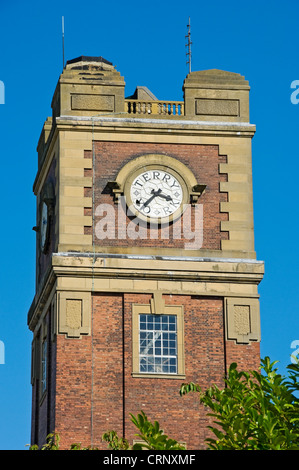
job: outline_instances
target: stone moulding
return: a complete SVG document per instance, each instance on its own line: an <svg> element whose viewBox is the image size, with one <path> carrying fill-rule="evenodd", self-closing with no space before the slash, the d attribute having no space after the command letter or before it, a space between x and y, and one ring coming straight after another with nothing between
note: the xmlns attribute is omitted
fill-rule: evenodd
<svg viewBox="0 0 299 470"><path fill-rule="evenodd" d="M139 292L148 293L153 295L152 308L162 304L162 294L193 295L222 297L226 299L225 308L228 327L227 339L240 340L258 340L258 336L255 330L253 337L250 330L244 337L244 326L246 322L244 309L235 309L230 305L255 305L259 298L257 287L264 275L264 265L262 261L251 260L215 259L197 260L179 257L162 259L150 257L116 256L70 253L55 253L52 258L52 266L43 290L36 296L28 315L28 327L33 330L44 314L48 303L49 294L55 285L58 294L57 315L57 333L67 335L71 337L79 337L83 334L89 334L91 296L93 292L126 292L135 293ZM234 298L244 300L240 301L234 303ZM237 328L241 323L243 330ZM236 323L232 323L233 314ZM233 308L234 314L230 313Z"/></svg>

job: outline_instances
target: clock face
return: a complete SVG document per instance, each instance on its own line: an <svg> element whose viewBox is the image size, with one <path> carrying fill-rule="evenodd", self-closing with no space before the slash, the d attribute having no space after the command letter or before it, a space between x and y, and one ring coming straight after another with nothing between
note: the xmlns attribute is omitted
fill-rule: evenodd
<svg viewBox="0 0 299 470"><path fill-rule="evenodd" d="M161 169L157 167L135 174L130 186L130 201L134 209L135 214L146 220L153 220L160 222L173 218L176 214L180 214L184 198L184 191L183 186L178 177L168 170Z"/></svg>
<svg viewBox="0 0 299 470"><path fill-rule="evenodd" d="M48 207L46 203L44 202L43 202L41 214L40 234L41 236L41 246L42 250L44 250L46 246L47 241L48 229Z"/></svg>

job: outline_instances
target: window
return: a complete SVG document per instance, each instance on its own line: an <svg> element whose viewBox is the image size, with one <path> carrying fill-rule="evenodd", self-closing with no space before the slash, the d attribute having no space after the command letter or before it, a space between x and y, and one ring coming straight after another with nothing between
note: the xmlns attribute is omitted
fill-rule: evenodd
<svg viewBox="0 0 299 470"><path fill-rule="evenodd" d="M164 306L164 314L152 314L150 305L141 305L133 304L133 376L154 376L158 375L171 378L182 378L184 375L183 338L183 307L179 306Z"/></svg>
<svg viewBox="0 0 299 470"><path fill-rule="evenodd" d="M47 342L45 339L42 344L42 354L41 373L41 393L44 393L46 389L47 383Z"/></svg>
<svg viewBox="0 0 299 470"><path fill-rule="evenodd" d="M175 315L156 315L148 314L146 315L139 315L139 371L146 373L165 373L169 374L173 373L177 374L177 324Z"/></svg>

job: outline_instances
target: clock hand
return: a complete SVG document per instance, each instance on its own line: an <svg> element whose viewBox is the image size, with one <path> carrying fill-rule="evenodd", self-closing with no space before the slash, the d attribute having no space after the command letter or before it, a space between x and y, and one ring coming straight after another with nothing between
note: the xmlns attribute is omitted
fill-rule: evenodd
<svg viewBox="0 0 299 470"><path fill-rule="evenodd" d="M168 201L172 200L172 198L170 195L166 195L162 194L162 189L160 189L156 191L155 192L153 188L152 192L152 196L144 203L142 207L144 207L148 206L153 199L158 196L159 197L163 198ZM139 200L137 201L136 199L136 203L139 205L140 204Z"/></svg>
<svg viewBox="0 0 299 470"><path fill-rule="evenodd" d="M168 201L172 200L172 197L169 195L159 194L159 197L166 199Z"/></svg>
<svg viewBox="0 0 299 470"><path fill-rule="evenodd" d="M156 196L159 196L162 190L160 189L157 191L152 190L152 196L144 203L142 207L146 207Z"/></svg>

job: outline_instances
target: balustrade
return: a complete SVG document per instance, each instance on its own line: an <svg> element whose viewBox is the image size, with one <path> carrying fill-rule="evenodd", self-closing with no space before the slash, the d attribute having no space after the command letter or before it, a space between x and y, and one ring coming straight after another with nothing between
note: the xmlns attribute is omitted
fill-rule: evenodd
<svg viewBox="0 0 299 470"><path fill-rule="evenodd" d="M142 100L126 99L125 102L125 110L128 114L141 115L154 115L177 116L184 115L184 102L178 101L162 101L158 100L146 101Z"/></svg>

